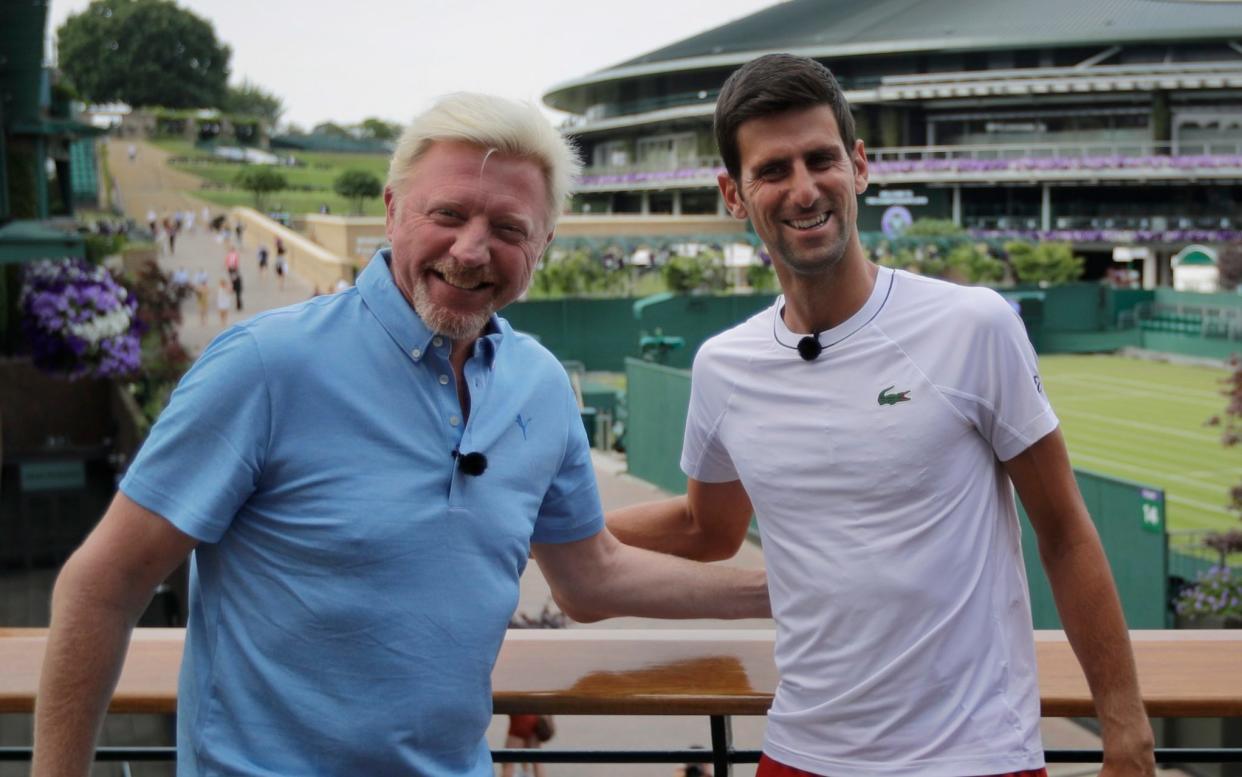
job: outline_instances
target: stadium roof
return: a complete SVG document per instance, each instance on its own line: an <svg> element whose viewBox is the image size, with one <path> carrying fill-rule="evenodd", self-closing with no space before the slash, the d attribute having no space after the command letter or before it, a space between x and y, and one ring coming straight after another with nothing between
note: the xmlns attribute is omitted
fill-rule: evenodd
<svg viewBox="0 0 1242 777"><path fill-rule="evenodd" d="M1042 46L1110 45L1148 41L1230 40L1242 37L1242 0L948 0L790 0L597 72L553 87L544 99L555 108L576 103L567 93L591 84L664 72L734 66L764 52L783 51L821 58L913 51L953 51Z"/></svg>

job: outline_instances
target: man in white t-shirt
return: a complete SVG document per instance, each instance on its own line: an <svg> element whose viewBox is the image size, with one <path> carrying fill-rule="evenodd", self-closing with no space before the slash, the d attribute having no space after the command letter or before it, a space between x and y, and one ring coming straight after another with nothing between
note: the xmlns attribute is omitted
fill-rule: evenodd
<svg viewBox="0 0 1242 777"><path fill-rule="evenodd" d="M1036 359L1020 319L998 294L875 266L865 258L856 229L857 199L867 187L868 163L841 90L826 68L810 59L770 54L741 67L726 83L716 105L715 130L727 171L719 176L721 191L732 216L749 219L770 253L784 294L772 308L705 343L696 358L681 466L689 477L687 496L616 511L607 517L611 530L627 543L700 559L730 558L745 539L752 508L758 516L777 631L775 658L782 677L769 718L759 777L805 775L954 777L1045 774L1033 638L1013 487L1027 508L1068 637L1090 683L1101 723L1105 775L1153 775L1152 733L1141 702L1128 634L1103 549L1076 486L1057 420L1041 388Z"/></svg>

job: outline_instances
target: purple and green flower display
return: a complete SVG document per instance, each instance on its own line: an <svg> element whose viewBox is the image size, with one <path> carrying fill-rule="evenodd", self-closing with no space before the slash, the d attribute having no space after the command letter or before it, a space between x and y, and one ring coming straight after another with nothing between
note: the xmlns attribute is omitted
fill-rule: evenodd
<svg viewBox="0 0 1242 777"><path fill-rule="evenodd" d="M90 377L101 378L131 375L139 370L142 326L136 315L138 301L105 268L91 265L80 259L39 260L26 266L20 302L23 334L36 367L73 378Z"/></svg>

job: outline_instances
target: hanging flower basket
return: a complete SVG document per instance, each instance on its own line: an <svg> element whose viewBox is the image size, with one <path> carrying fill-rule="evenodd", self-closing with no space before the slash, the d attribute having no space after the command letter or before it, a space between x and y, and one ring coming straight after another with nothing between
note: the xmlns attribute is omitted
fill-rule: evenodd
<svg viewBox="0 0 1242 777"><path fill-rule="evenodd" d="M1201 628L1242 628L1242 576L1235 576L1229 567L1216 566L1201 574L1195 584L1186 588L1176 600L1175 608L1180 621Z"/></svg>
<svg viewBox="0 0 1242 777"><path fill-rule="evenodd" d="M136 315L137 301L105 268L91 265L80 259L39 260L26 266L20 302L22 331L35 366L44 371L64 375L70 378L102 378L131 376L139 370L142 326Z"/></svg>

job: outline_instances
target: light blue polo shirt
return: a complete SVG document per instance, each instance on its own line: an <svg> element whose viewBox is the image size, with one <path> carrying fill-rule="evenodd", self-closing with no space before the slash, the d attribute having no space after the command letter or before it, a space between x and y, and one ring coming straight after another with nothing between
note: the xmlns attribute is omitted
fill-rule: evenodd
<svg viewBox="0 0 1242 777"><path fill-rule="evenodd" d="M191 567L191 612L179 688L178 775L492 775L484 734L491 717L491 671L518 598L518 582L533 542L556 543L580 540L601 531L603 519L585 434L566 373L549 351L495 317L464 368L473 410L464 424L449 361L450 341L430 332L398 291L381 251L351 289L258 316L221 334L187 373L120 486L126 495L201 541ZM451 454L455 449L486 454L488 470L477 478L460 473Z"/></svg>

